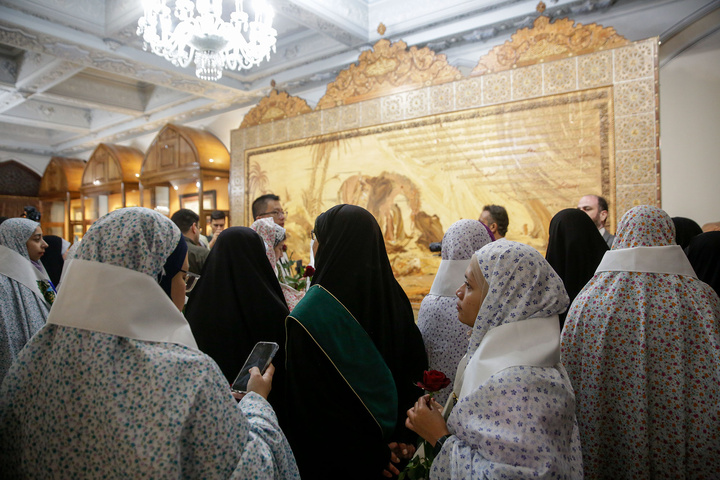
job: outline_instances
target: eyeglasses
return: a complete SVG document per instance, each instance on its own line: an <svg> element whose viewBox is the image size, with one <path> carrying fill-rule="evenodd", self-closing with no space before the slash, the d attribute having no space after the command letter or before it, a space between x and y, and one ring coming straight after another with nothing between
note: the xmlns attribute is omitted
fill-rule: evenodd
<svg viewBox="0 0 720 480"><path fill-rule="evenodd" d="M186 293L191 292L196 285L201 276L192 272L190 272L183 270L179 271L185 274Z"/></svg>
<svg viewBox="0 0 720 480"><path fill-rule="evenodd" d="M282 210L275 210L267 212L266 212L259 215L258 217L263 216L270 215L276 217L285 217L286 213Z"/></svg>
<svg viewBox="0 0 720 480"><path fill-rule="evenodd" d="M311 231L310 236L311 240L315 240L317 239L316 234L314 229L312 230Z"/></svg>

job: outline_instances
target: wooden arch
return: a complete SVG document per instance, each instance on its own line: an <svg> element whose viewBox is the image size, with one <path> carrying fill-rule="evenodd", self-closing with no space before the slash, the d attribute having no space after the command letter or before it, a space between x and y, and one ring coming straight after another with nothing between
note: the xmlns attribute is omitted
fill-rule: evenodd
<svg viewBox="0 0 720 480"><path fill-rule="evenodd" d="M67 194L72 198L79 198L82 176L86 165L85 161L81 159L60 157L52 157L43 174L40 185L39 194L42 200L65 199Z"/></svg>
<svg viewBox="0 0 720 480"><path fill-rule="evenodd" d="M109 192L121 192L127 188L138 188L140 171L143 159L142 151L132 147L101 143L96 147L86 165L83 173L80 191L84 195Z"/></svg>

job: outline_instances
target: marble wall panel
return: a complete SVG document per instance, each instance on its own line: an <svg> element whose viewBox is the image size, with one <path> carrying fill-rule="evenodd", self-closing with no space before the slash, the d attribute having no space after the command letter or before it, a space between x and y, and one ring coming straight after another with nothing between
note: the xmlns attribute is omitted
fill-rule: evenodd
<svg viewBox="0 0 720 480"><path fill-rule="evenodd" d="M402 120L405 116L405 106L406 94L401 94L391 95L381 98L381 107L382 123L385 123Z"/></svg>
<svg viewBox="0 0 720 480"><path fill-rule="evenodd" d="M653 78L649 78L619 83L614 86L615 115L620 116L631 115L641 113L653 112L656 106L655 99L655 83Z"/></svg>
<svg viewBox="0 0 720 480"><path fill-rule="evenodd" d="M577 89L577 58L567 59L549 63L544 66L544 94L549 95L567 92Z"/></svg>
<svg viewBox="0 0 720 480"><path fill-rule="evenodd" d="M540 97L543 93L543 65L533 65L526 67L517 69L512 71L512 100L519 100L534 97Z"/></svg>
<svg viewBox="0 0 720 480"><path fill-rule="evenodd" d="M456 82L455 90L456 96L456 109L466 109L482 106L482 80L476 77Z"/></svg>
<svg viewBox="0 0 720 480"><path fill-rule="evenodd" d="M430 113L433 114L449 112L455 110L455 81L453 83L430 87Z"/></svg>
<svg viewBox="0 0 720 480"><path fill-rule="evenodd" d="M486 105L502 103L510 101L511 97L511 71L499 72L501 73L489 74L481 77L482 81L483 104Z"/></svg>
<svg viewBox="0 0 720 480"><path fill-rule="evenodd" d="M624 150L647 149L655 148L655 117L654 113L649 113L616 118L615 127L616 150L620 151Z"/></svg>
<svg viewBox="0 0 720 480"><path fill-rule="evenodd" d="M655 149L644 149L642 150L636 150L616 152L615 160L616 176L617 183L622 185L645 184L656 182L658 177L657 166L657 155Z"/></svg>
<svg viewBox="0 0 720 480"><path fill-rule="evenodd" d="M581 56L577 58L578 70L578 87L582 89L607 85L612 84L613 78L613 55L612 51L605 51Z"/></svg>
<svg viewBox="0 0 720 480"><path fill-rule="evenodd" d="M423 88L415 91L408 92L405 98L406 104L406 118L415 118L427 115L429 111L429 88Z"/></svg>
<svg viewBox="0 0 720 480"><path fill-rule="evenodd" d="M381 106L380 99L376 98L360 103L361 113L361 126L371 126L376 125L381 123Z"/></svg>

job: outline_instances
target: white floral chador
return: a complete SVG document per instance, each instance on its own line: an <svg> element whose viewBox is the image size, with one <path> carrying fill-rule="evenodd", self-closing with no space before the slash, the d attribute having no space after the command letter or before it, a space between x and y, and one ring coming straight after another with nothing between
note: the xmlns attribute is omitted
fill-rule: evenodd
<svg viewBox="0 0 720 480"><path fill-rule="evenodd" d="M0 392L0 462L4 476L24 478L151 478L264 479L299 478L293 456L270 405L259 395L250 393L239 404L232 398L226 381L215 362L197 349L187 322L158 284L165 260L177 245L181 234L175 225L159 213L139 207L114 211L95 222L85 236L75 258L65 272L64 283L45 326L26 346L9 372Z"/></svg>
<svg viewBox="0 0 720 480"><path fill-rule="evenodd" d="M580 293L571 306L562 335L562 357L576 392L586 478L628 478L687 479L718 478L720 468L720 301L711 287L698 280L681 247L676 245L674 226L670 217L658 207L640 206L628 211L621 220L612 250L606 253L593 278Z"/></svg>
<svg viewBox="0 0 720 480"><path fill-rule="evenodd" d="M32 336L44 326L51 306L48 296L53 294L48 276L41 264L32 264L28 253L26 243L40 224L26 218L11 218L0 224L0 383L20 351Z"/></svg>
<svg viewBox="0 0 720 480"><path fill-rule="evenodd" d="M474 252L492 241L483 223L476 220L465 219L456 222L447 229L442 242L442 260L429 294L424 297L419 310L417 323L422 335L428 357L429 369L441 371L453 382L458 364L467 351L471 328L461 323L458 318L456 290L463 284L465 271ZM436 394L435 398L441 404L445 404L451 389L445 389Z"/></svg>
<svg viewBox="0 0 720 480"><path fill-rule="evenodd" d="M480 308L469 344L467 366L461 381L456 381L454 392L459 399L446 422L451 433L433 463L430 476L432 480L531 478L574 479L582 478L582 460L573 391L564 368L560 362L558 314L567 308L568 297L562 282L542 256L530 246L502 239L481 248L472 259L475 278L481 274L489 285L488 294Z"/></svg>

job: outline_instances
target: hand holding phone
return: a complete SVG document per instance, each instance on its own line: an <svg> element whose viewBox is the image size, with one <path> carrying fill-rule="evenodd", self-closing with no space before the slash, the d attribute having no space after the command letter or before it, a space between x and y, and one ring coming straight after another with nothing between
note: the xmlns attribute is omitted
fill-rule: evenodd
<svg viewBox="0 0 720 480"><path fill-rule="evenodd" d="M258 342L254 347L233 383L231 388L233 392L240 393L246 393L248 388L248 382L250 379L250 374L249 370L253 367L257 367L260 371L260 374L263 375L267 369L279 348L278 344L274 342Z"/></svg>

